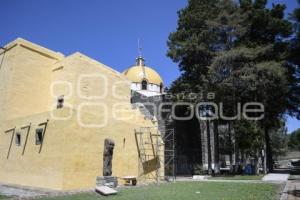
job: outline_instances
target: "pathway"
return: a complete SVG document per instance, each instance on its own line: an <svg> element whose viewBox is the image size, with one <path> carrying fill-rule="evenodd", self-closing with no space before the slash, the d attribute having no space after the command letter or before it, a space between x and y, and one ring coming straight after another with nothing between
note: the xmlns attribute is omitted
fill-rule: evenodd
<svg viewBox="0 0 300 200"><path fill-rule="evenodd" d="M12 199L32 199L40 197L45 197L45 196L49 197L62 196L68 195L94 191L94 189L79 190L59 191L50 190L44 189L40 189L27 187L15 186L1 185L0 183L0 194L2 194L9 197L12 197Z"/></svg>
<svg viewBox="0 0 300 200"><path fill-rule="evenodd" d="M286 182L288 180L289 176L289 174L281 174L272 173L265 175L262 179L262 181L269 181L267 182L271 181L272 183L272 181L279 182Z"/></svg>
<svg viewBox="0 0 300 200"><path fill-rule="evenodd" d="M281 198L280 200L300 200L300 176L298 175L299 176L294 176L295 178L294 180L290 180L288 181Z"/></svg>
<svg viewBox="0 0 300 200"><path fill-rule="evenodd" d="M12 187L8 186L0 185L0 194L2 194L6 196L18 197L23 198L35 197L42 196L46 195L47 193L44 192L31 190L27 189Z"/></svg>

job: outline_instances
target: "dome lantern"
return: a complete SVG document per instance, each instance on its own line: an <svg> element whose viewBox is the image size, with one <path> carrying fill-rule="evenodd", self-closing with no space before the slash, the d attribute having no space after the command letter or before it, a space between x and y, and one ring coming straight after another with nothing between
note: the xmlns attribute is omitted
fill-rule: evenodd
<svg viewBox="0 0 300 200"><path fill-rule="evenodd" d="M136 58L136 65L139 66L145 66L144 60L145 61L143 57L142 56L138 56L140 57Z"/></svg>

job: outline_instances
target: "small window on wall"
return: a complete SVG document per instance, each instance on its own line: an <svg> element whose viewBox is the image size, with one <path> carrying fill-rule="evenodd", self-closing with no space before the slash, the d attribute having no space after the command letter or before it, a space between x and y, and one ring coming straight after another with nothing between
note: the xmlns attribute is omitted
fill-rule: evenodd
<svg viewBox="0 0 300 200"><path fill-rule="evenodd" d="M21 134L19 133L16 134L15 142L17 146L21 146Z"/></svg>
<svg viewBox="0 0 300 200"><path fill-rule="evenodd" d="M147 81L145 80L143 80L141 84L142 88L142 90L147 90Z"/></svg>
<svg viewBox="0 0 300 200"><path fill-rule="evenodd" d="M36 145L41 145L43 141L43 128L40 128L36 129Z"/></svg>
<svg viewBox="0 0 300 200"><path fill-rule="evenodd" d="M64 96L63 95L59 97L58 96L57 103L57 109L59 109L63 108L64 102Z"/></svg>
<svg viewBox="0 0 300 200"><path fill-rule="evenodd" d="M161 82L160 87L160 93L164 92L163 91L163 84Z"/></svg>

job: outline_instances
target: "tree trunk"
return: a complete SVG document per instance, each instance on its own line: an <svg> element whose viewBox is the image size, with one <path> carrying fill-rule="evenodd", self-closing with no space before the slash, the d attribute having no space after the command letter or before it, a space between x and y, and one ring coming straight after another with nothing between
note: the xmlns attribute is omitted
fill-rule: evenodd
<svg viewBox="0 0 300 200"><path fill-rule="evenodd" d="M240 174L240 169L239 171L240 167L240 153L237 143L236 145L237 141L235 141L235 166L234 173L236 174Z"/></svg>
<svg viewBox="0 0 300 200"><path fill-rule="evenodd" d="M206 123L207 129L207 146L208 152L207 150L208 154L208 174L211 175L212 173L212 160L211 153L210 134L210 121L208 120L206 120L207 124Z"/></svg>
<svg viewBox="0 0 300 200"><path fill-rule="evenodd" d="M263 165L263 172L266 176L267 172L267 166L266 151L266 143L264 140L263 149L263 153L262 157Z"/></svg>
<svg viewBox="0 0 300 200"><path fill-rule="evenodd" d="M228 135L229 139L229 146L230 150L229 154L230 166L230 173L234 172L233 171L233 163L232 148L232 131L231 124L229 121L228 128L229 133L228 131L229 137Z"/></svg>
<svg viewBox="0 0 300 200"><path fill-rule="evenodd" d="M243 149L241 149L241 168L243 174L246 164L246 157Z"/></svg>
<svg viewBox="0 0 300 200"><path fill-rule="evenodd" d="M257 152L255 153L255 157L254 161L255 161L254 166L255 170L254 168L254 173L255 175L259 175L259 152Z"/></svg>
<svg viewBox="0 0 300 200"><path fill-rule="evenodd" d="M235 133L233 129L234 137L233 135L234 139L234 146L235 162L234 173L237 174L241 173L240 172L239 167L240 169L240 152L238 142L238 138L237 138Z"/></svg>
<svg viewBox="0 0 300 200"><path fill-rule="evenodd" d="M269 171L269 172L273 172L273 163L272 152L269 133L269 130L267 126L265 126L265 143L266 149L265 147L266 151L265 149L266 164Z"/></svg>
<svg viewBox="0 0 300 200"><path fill-rule="evenodd" d="M214 144L215 142L214 147L214 173L217 175L221 174L220 173L220 165L219 148L219 135L218 126L218 122L216 119L214 122Z"/></svg>

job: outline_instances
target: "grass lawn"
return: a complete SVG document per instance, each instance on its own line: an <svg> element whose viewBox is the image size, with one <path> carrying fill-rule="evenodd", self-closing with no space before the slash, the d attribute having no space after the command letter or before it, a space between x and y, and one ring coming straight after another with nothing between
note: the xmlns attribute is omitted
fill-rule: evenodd
<svg viewBox="0 0 300 200"><path fill-rule="evenodd" d="M0 194L0 200L4 199L8 199L8 197Z"/></svg>
<svg viewBox="0 0 300 200"><path fill-rule="evenodd" d="M218 180L261 180L264 175L258 175L260 176L254 175L236 175L234 176L224 176L214 177L210 177L207 179Z"/></svg>
<svg viewBox="0 0 300 200"><path fill-rule="evenodd" d="M107 197L104 199L111 200L275 200L279 199L279 185L271 184L262 184L240 183L232 183L210 182L179 182L177 183L163 184L156 186L150 186L146 187L134 188L123 189L116 195ZM104 198L95 193L84 193L80 194L60 197L46 198L38 199L41 200L91 200L102 199Z"/></svg>

